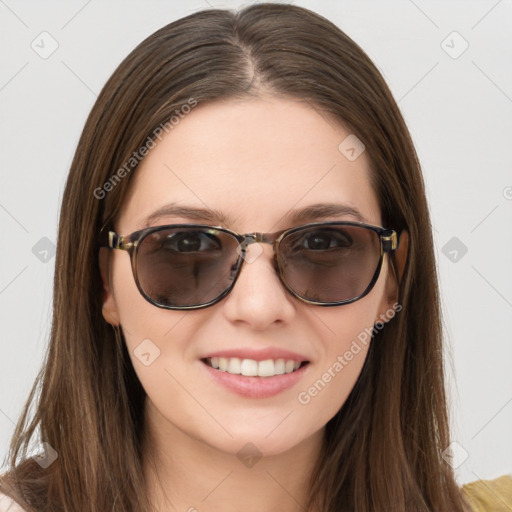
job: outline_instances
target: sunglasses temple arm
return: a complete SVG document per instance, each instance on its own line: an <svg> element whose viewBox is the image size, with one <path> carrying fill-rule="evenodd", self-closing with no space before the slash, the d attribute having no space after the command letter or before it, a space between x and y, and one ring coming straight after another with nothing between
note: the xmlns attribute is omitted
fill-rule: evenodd
<svg viewBox="0 0 512 512"><path fill-rule="evenodd" d="M395 231L391 231L389 234L383 235L382 236L383 250L386 252L391 252L395 250L398 246L398 239L397 235Z"/></svg>

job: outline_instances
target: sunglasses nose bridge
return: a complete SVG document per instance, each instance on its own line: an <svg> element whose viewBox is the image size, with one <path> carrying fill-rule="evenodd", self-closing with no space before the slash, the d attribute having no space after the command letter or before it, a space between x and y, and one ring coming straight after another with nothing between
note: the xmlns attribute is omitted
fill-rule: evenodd
<svg viewBox="0 0 512 512"><path fill-rule="evenodd" d="M251 255L247 251L250 244L267 244L272 246L273 256L271 257L272 265L280 278L280 271L277 264L276 253L277 237L273 234L268 234L256 232L247 234L241 235L240 234L238 239L239 245L237 251L239 257L237 267L237 274L241 271L242 262L250 263L254 262L263 252L263 247L257 247L252 250L254 251Z"/></svg>
<svg viewBox="0 0 512 512"><path fill-rule="evenodd" d="M256 243L274 245L275 241L273 237L269 237L267 234L263 233L253 232L255 233L251 233L243 235L243 239L241 245L244 250L248 245Z"/></svg>

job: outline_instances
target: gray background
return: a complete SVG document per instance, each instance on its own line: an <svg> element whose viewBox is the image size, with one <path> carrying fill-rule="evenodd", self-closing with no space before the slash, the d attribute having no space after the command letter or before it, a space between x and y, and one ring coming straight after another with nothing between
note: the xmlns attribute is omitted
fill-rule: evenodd
<svg viewBox="0 0 512 512"><path fill-rule="evenodd" d="M364 48L384 75L406 119L423 166L433 219L444 310L448 385L454 442L451 461L460 483L512 473L512 213L512 154L510 140L512 133L512 3L508 1L350 1L332 1L294 2L328 17ZM54 252L58 215L64 183L83 124L98 92L119 62L145 37L173 20L209 6L235 8L248 2L178 1L30 1L0 0L0 221L2 240L0 262L0 456L2 460L16 419L42 361L50 328Z"/></svg>

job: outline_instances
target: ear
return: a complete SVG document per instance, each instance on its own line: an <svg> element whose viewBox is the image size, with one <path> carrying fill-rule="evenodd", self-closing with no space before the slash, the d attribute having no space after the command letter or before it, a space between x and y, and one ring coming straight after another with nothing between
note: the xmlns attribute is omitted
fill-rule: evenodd
<svg viewBox="0 0 512 512"><path fill-rule="evenodd" d="M111 271L110 258L111 252L105 247L101 247L99 251L99 266L103 285L102 302L102 314L107 323L116 326L120 324L117 308L112 290L111 279Z"/></svg>
<svg viewBox="0 0 512 512"><path fill-rule="evenodd" d="M409 241L408 231L404 230L400 233L399 240L399 244L392 257L388 258L388 273L385 288L385 292L379 308L380 317L375 321L382 321L386 311L394 307L392 306L398 302L398 295L399 285L402 279L407 261Z"/></svg>

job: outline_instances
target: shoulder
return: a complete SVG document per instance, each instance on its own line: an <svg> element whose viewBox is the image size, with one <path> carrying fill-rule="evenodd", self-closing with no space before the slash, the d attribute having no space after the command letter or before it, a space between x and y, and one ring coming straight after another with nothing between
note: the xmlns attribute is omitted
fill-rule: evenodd
<svg viewBox="0 0 512 512"><path fill-rule="evenodd" d="M24 512L26 511L22 508L14 501L9 497L4 494L0 493L0 512Z"/></svg>
<svg viewBox="0 0 512 512"><path fill-rule="evenodd" d="M464 495L471 506L472 512L499 512L512 510L512 475L505 475L498 478L490 480L479 480L462 485L461 490Z"/></svg>

